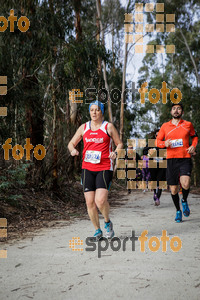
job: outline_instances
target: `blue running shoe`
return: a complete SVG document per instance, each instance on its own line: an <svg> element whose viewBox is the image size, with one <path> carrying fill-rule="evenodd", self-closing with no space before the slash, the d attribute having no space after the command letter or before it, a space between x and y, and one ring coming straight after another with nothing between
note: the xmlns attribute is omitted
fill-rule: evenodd
<svg viewBox="0 0 200 300"><path fill-rule="evenodd" d="M97 241L103 236L102 230L100 228L96 230L94 235L94 239L95 237Z"/></svg>
<svg viewBox="0 0 200 300"><path fill-rule="evenodd" d="M114 236L113 225L111 221L109 223L105 223L106 234L106 238L110 239Z"/></svg>
<svg viewBox="0 0 200 300"><path fill-rule="evenodd" d="M180 210L176 212L175 222L176 221L178 223L182 222L182 211Z"/></svg>
<svg viewBox="0 0 200 300"><path fill-rule="evenodd" d="M182 200L184 199L181 200L183 211L184 216L187 217L190 215L190 210L187 202L183 202Z"/></svg>

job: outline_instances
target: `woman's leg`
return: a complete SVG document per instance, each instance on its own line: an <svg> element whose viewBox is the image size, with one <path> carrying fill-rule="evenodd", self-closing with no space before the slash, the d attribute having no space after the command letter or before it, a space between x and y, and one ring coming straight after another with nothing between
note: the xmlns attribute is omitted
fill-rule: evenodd
<svg viewBox="0 0 200 300"><path fill-rule="evenodd" d="M90 192L85 192L84 194L86 202L88 214L96 230L100 228L99 217L97 207L95 201L95 196L96 192L94 191L88 191Z"/></svg>
<svg viewBox="0 0 200 300"><path fill-rule="evenodd" d="M95 202L95 191L96 187L95 184L96 176L96 172L93 172L83 168L81 176L84 194L84 195L86 202L88 214L95 228L96 229L100 228L98 212Z"/></svg>
<svg viewBox="0 0 200 300"><path fill-rule="evenodd" d="M95 201L96 205L102 214L105 220L105 222L108 222L109 220L109 210L108 195L108 190L102 188L98 188L95 193Z"/></svg>
<svg viewBox="0 0 200 300"><path fill-rule="evenodd" d="M102 188L98 188L96 191L95 196L95 202L96 204L103 216L105 221L106 237L109 239L111 239L114 235L113 225L109 218L109 209L110 207L108 201L108 190Z"/></svg>

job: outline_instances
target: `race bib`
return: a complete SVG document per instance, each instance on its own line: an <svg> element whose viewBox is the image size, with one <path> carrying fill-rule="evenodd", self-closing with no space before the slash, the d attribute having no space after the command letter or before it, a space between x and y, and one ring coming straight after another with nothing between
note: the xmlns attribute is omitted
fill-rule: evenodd
<svg viewBox="0 0 200 300"><path fill-rule="evenodd" d="M158 162L163 160L163 157L155 157L157 158L153 158L153 162L154 161Z"/></svg>
<svg viewBox="0 0 200 300"><path fill-rule="evenodd" d="M97 151L87 150L86 152L84 161L86 162L90 162L91 163L96 164L100 163L101 159L101 151Z"/></svg>
<svg viewBox="0 0 200 300"><path fill-rule="evenodd" d="M171 143L171 148L182 147L183 147L183 140L181 139L175 139L177 140L172 140Z"/></svg>

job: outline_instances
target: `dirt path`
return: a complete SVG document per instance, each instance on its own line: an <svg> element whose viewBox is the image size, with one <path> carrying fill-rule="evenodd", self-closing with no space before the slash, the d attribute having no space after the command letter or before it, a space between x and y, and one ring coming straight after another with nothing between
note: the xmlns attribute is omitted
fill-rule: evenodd
<svg viewBox="0 0 200 300"><path fill-rule="evenodd" d="M47 300L54 299L58 300L75 299L159 299L200 299L200 212L199 208L200 202L200 196L190 194L189 199L191 214L190 218L183 218L184 222L178 224L174 223L175 211L169 193L163 193L160 207L154 207L152 199L152 192L143 193L135 192L128 196L128 201L118 200L124 203L120 206L116 206L111 209L111 218L113 222L116 235L120 240L110 243L100 241L96 246L96 251L86 251L86 248L91 248L86 243L87 236L93 235L93 228L89 220L77 220L70 225L67 221L58 222L55 228L42 229L32 236L20 241L12 241L5 245L0 243L1 249L7 249L7 259L0 259L0 300L9 299L9 300L26 299ZM167 242L167 251L162 253L162 241L158 252L152 252L148 247L148 241L153 236L160 238L162 234L162 230L166 230L171 241L173 236L178 236L182 242L182 248L177 252L173 252L170 247L170 242ZM145 243L145 252L140 251L140 241L135 240L135 252L132 248L134 243L130 238L134 230L137 238L144 230L148 230L148 239ZM69 246L69 242L74 237L79 237L83 242L83 246L77 245L76 248L83 248L83 251L73 251ZM122 250L123 240L127 236L126 251ZM116 248L121 242L121 248L117 251L113 251L111 247ZM104 248L107 244L108 249L104 251L100 247ZM178 246L175 242L172 246ZM103 219L101 223L103 228Z"/></svg>

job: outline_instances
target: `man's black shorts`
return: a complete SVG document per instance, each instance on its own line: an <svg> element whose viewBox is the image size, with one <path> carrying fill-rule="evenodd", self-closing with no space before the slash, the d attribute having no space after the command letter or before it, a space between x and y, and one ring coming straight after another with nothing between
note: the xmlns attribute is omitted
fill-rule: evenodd
<svg viewBox="0 0 200 300"><path fill-rule="evenodd" d="M83 191L85 192L94 191L99 188L103 188L109 190L111 183L113 175L113 171L108 170L93 172L95 171L90 171L86 169L82 169L81 179L83 187Z"/></svg>
<svg viewBox="0 0 200 300"><path fill-rule="evenodd" d="M191 176L192 168L192 162L191 158L170 158L172 159L167 159L167 184L170 185L178 185L179 181L179 176L185 175L187 176Z"/></svg>

